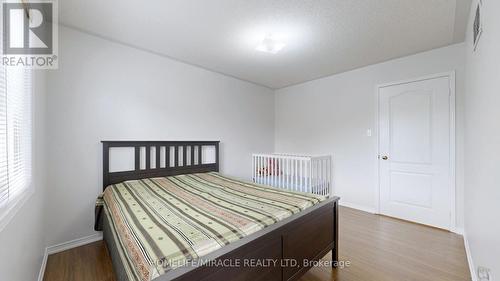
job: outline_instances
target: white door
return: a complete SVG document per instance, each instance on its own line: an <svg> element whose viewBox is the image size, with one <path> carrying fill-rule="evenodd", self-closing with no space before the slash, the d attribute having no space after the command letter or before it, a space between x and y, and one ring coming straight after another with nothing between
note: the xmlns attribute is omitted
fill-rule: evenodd
<svg viewBox="0 0 500 281"><path fill-rule="evenodd" d="M379 130L380 206L380 213L386 215L450 230L452 198L453 194L452 190L451 149L450 129L451 123L450 112L451 94L449 77L441 77L431 79L383 87L379 88Z"/></svg>

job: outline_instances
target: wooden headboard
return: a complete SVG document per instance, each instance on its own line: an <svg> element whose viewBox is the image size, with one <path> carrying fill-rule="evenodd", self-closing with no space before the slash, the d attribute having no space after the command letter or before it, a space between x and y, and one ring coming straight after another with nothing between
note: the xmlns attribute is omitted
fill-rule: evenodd
<svg viewBox="0 0 500 281"><path fill-rule="evenodd" d="M108 185L119 183L128 180L167 176L215 171L219 172L219 141L102 141L103 149L103 191ZM134 148L134 170L110 172L110 148ZM215 163L203 163L203 147L215 147ZM155 167L151 167L151 157L155 157ZM144 161L143 167L141 167L141 156ZM163 164L159 159L164 159ZM155 148L153 153L151 148ZM141 155L145 153L145 158Z"/></svg>

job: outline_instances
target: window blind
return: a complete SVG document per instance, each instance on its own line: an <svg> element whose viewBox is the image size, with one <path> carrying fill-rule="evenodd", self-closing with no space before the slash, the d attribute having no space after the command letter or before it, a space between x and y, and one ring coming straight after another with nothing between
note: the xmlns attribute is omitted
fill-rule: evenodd
<svg viewBox="0 0 500 281"><path fill-rule="evenodd" d="M8 201L9 195L8 180L7 149L7 114L6 79L6 71L5 67L1 66L0 69L0 210L3 210L3 208Z"/></svg>
<svg viewBox="0 0 500 281"><path fill-rule="evenodd" d="M9 203L15 201L26 190L31 187L32 177L32 82L32 70L20 68L7 68L0 65L0 217L4 216Z"/></svg>

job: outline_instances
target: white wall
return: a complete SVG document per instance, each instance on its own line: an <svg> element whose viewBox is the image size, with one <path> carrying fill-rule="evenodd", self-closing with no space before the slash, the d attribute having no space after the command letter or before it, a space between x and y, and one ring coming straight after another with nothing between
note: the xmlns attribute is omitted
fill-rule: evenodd
<svg viewBox="0 0 500 281"><path fill-rule="evenodd" d="M466 65L467 77L466 81L465 114L466 118L465 127L465 225L466 236L470 247L474 265L491 268L494 276L493 280L500 280L500 138L500 20L499 16L500 8L500 1L483 1L485 5L483 10L484 30L476 52L472 51L472 33L468 32L466 44ZM472 26L473 19L471 15L468 26ZM471 12L475 11L475 5Z"/></svg>
<svg viewBox="0 0 500 281"><path fill-rule="evenodd" d="M456 70L457 86L457 174L462 176L463 162L462 148L463 143L464 44L459 44L366 67L278 90L275 97L275 149L279 152L330 154L334 155L334 186L336 195L340 196L343 204L370 210L375 209L375 164L376 152L375 89L376 85ZM457 227L463 226L463 179L459 176L457 180ZM373 137L367 137L366 132L368 128L373 131Z"/></svg>
<svg viewBox="0 0 500 281"><path fill-rule="evenodd" d="M44 71L35 71L34 92L34 101L33 105L34 115L34 159L33 170L34 194L28 199L6 227L0 233L0 280L10 280L14 281L29 280L37 280L46 245L45 224L44 215L46 191L45 148L45 77Z"/></svg>
<svg viewBox="0 0 500 281"><path fill-rule="evenodd" d="M59 39L60 61L58 70L50 72L48 79L48 167L49 171L48 214L48 244L52 245L93 234L93 211L95 198L102 190L102 167L101 140L221 140L221 169L224 173L239 177L249 178L251 174L251 152L273 150L274 111L274 99L272 90L132 48L67 28L61 27Z"/></svg>

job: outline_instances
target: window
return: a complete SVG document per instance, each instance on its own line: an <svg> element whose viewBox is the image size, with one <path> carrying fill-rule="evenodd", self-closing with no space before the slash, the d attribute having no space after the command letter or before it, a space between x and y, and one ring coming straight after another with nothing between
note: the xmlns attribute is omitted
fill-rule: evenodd
<svg viewBox="0 0 500 281"><path fill-rule="evenodd" d="M32 189L32 95L32 83L33 77L32 70L19 68L7 68L0 65L0 230L8 221L22 201L27 198L27 196Z"/></svg>

